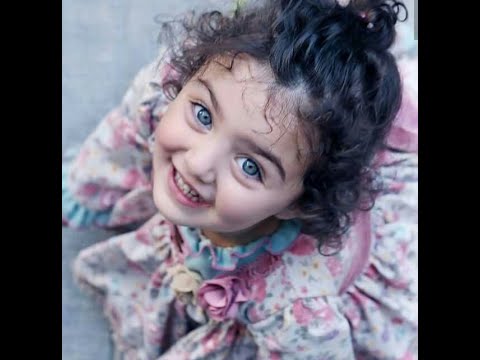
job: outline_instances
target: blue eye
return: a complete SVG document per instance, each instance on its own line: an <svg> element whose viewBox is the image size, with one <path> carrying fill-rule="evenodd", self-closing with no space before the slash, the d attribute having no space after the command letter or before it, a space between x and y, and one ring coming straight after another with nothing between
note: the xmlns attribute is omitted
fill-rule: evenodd
<svg viewBox="0 0 480 360"><path fill-rule="evenodd" d="M245 158L239 158L236 160L239 166L241 166L243 172L249 176L250 177L254 177L260 180L262 179L260 170L258 165L252 160L244 157Z"/></svg>
<svg viewBox="0 0 480 360"><path fill-rule="evenodd" d="M198 120L203 126L207 127L211 126L212 122L211 116L208 110L204 107L198 104L194 104L194 112L195 116Z"/></svg>

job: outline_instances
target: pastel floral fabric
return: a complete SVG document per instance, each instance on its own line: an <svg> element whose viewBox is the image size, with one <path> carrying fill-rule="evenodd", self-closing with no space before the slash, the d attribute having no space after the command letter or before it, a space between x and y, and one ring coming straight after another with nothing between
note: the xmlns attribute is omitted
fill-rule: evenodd
<svg viewBox="0 0 480 360"><path fill-rule="evenodd" d="M408 360L416 358L417 316L417 201L418 185L417 142L416 58L405 58L400 62L405 88L403 105L389 139L390 150L378 154L376 160L384 190L371 211L356 214L354 225L345 236L343 249L335 255L321 255L314 239L302 233L298 221L286 221L275 233L245 246L218 249L196 229L171 224L155 210L151 192L151 136L168 104L158 85L174 74L166 61L160 68L154 62L138 74L119 107L111 111L84 143L71 161L65 158L62 181L62 224L78 228L97 226L110 228L127 227L129 231L91 246L80 253L73 266L77 284L101 300L117 347L126 360L202 359L397 359Z"/></svg>

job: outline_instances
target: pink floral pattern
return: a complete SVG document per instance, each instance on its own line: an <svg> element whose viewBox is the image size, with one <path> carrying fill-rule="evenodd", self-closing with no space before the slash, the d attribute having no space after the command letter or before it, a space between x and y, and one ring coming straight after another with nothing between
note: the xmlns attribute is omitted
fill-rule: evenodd
<svg viewBox="0 0 480 360"><path fill-rule="evenodd" d="M398 132L392 134L391 146L401 146L408 139L404 152L383 152L376 160L385 189L368 215L368 222L360 222L345 238L346 245L337 255L325 256L319 253L314 239L301 233L289 248L281 254L273 254L267 250L251 264L225 271L213 278L205 279L167 276L174 266L185 266L185 255L173 241L175 228L156 212L152 199L150 179L151 157L148 147L148 140L167 103L162 93L149 85L152 78L159 83L173 74L170 67L164 66L158 74L154 63L139 73L120 106L109 114L82 147L69 172L66 191L77 201L78 207L88 212L109 211L106 227L144 223L137 230L113 237L83 250L75 261L74 272L77 283L85 290L101 299L112 328L115 344L126 358L151 360L194 359L291 359L293 354L297 359L416 359L417 313L417 173L415 101L408 100L398 122ZM352 273L353 264L358 263L358 243L362 234L370 234L371 246L365 264ZM73 226L75 219L72 214L63 213L62 223ZM409 87L412 77L406 77L405 86ZM367 223L369 232L362 231ZM415 93L407 91L407 97Z"/></svg>
<svg viewBox="0 0 480 360"><path fill-rule="evenodd" d="M317 244L313 238L308 236L302 235L304 236L299 237L293 244L288 251L296 255L301 256L308 255L313 253L317 250L316 249Z"/></svg>
<svg viewBox="0 0 480 360"><path fill-rule="evenodd" d="M241 278L233 276L227 276L205 281L198 291L199 304L204 308L212 319L219 321L236 318L239 306L241 304L249 300L250 292L246 287L245 281Z"/></svg>
<svg viewBox="0 0 480 360"><path fill-rule="evenodd" d="M341 274L342 272L342 264L340 260L339 262L339 259L332 257L331 257L326 260L326 265L333 277L334 276L335 277Z"/></svg>

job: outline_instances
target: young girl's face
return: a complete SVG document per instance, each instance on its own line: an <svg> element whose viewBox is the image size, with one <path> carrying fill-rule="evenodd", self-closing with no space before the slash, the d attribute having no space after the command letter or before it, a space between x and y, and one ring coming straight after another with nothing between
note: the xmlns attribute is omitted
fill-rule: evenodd
<svg viewBox="0 0 480 360"><path fill-rule="evenodd" d="M294 211L289 207L303 191L302 178L305 167L303 151L306 147L305 139L295 126L294 117L278 114L282 105L273 103L265 107L267 99L267 77L265 68L249 58L236 57L232 70L214 62L190 80L167 109L155 132L153 188L155 202L161 213L174 224L191 226L220 233L234 233L254 228L263 221L273 217L284 219L294 217Z"/></svg>

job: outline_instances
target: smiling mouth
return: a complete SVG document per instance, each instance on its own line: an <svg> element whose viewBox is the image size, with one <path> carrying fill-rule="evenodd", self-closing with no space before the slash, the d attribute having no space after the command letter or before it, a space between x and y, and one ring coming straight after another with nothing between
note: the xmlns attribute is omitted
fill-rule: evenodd
<svg viewBox="0 0 480 360"><path fill-rule="evenodd" d="M176 199L182 204L186 206L195 208L198 207L208 207L212 205L208 202L184 179L174 166L172 166L170 177L170 185L172 190L175 195Z"/></svg>
<svg viewBox="0 0 480 360"><path fill-rule="evenodd" d="M205 202L205 200L199 195L197 191L190 186L183 178L175 168L174 171L174 176L175 182L177 186L182 192L182 193L193 201L196 202Z"/></svg>

